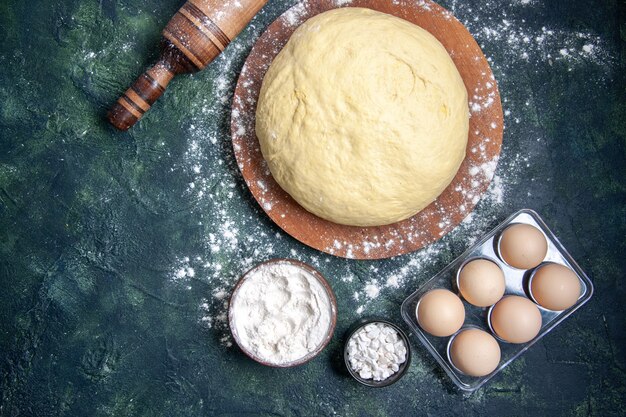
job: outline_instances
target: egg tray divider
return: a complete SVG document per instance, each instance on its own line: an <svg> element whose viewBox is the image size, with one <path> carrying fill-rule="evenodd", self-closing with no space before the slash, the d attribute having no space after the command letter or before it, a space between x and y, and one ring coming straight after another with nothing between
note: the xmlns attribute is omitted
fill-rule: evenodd
<svg viewBox="0 0 626 417"><path fill-rule="evenodd" d="M477 390L588 301L593 294L593 284L536 212L529 209L522 209L509 217L413 293L402 302L401 313L403 318L417 337L452 380L462 391L471 392ZM486 258L496 263L504 271L506 286L505 295L520 295L532 299L527 292L526 286L532 270L520 270L511 267L501 260L497 253L497 244L500 235L506 227L513 223L525 223L537 227L546 236L548 243L548 251L544 262L553 262L565 265L572 269L581 281L581 295L576 303L568 309L561 311L550 311L538 305L542 318L542 326L537 336L531 341L521 344L506 343L498 339L490 329L488 322L489 307L482 308L471 305L461 297L465 308L466 317L462 329L469 327L477 327L495 336L501 348L501 360L497 368L491 373L482 377L474 377L463 374L453 367L449 361L447 352L449 340L453 337L435 337L423 331L417 322L415 313L418 302L425 293L435 288L445 288L460 296L456 282L457 271L466 260L477 257Z"/></svg>

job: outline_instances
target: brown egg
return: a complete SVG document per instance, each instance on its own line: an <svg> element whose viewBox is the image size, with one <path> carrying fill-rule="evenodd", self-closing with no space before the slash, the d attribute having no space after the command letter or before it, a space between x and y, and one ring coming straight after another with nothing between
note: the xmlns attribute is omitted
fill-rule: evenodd
<svg viewBox="0 0 626 417"><path fill-rule="evenodd" d="M465 319L465 312L463 304L459 297L450 291L443 289L437 289L427 292L419 301L416 313L417 319L420 327L427 332L435 336L441 337L450 336L460 329Z"/></svg>
<svg viewBox="0 0 626 417"><path fill-rule="evenodd" d="M530 341L539 333L542 323L541 313L535 304L527 298L519 296L507 296L494 305L490 315L490 323L493 330L501 339L511 343L524 343Z"/></svg>
<svg viewBox="0 0 626 417"><path fill-rule="evenodd" d="M465 264L459 273L458 281L458 285L461 295L471 304L480 307L486 307L492 305L501 299L505 291L505 277L500 267L493 262L485 259L476 259Z"/></svg>
<svg viewBox="0 0 626 417"><path fill-rule="evenodd" d="M581 285L578 276L569 268L563 265L552 263L548 263L539 267L535 272L531 280L530 286L530 290L534 299L543 307L548 309L557 311L564 310L574 305L580 296L581 292Z"/></svg>
<svg viewBox="0 0 626 417"><path fill-rule="evenodd" d="M479 377L489 374L496 369L500 361L501 353L499 345L495 338L488 333L482 330L472 328L463 330L454 337L450 346L450 359L453 365L459 370L467 375Z"/></svg>
<svg viewBox="0 0 626 417"><path fill-rule="evenodd" d="M514 268L523 269L530 269L535 267L541 263L546 256L548 247L547 240L541 231L535 227L527 224L518 223L508 226L503 233L500 240L499 247L500 255L505 262Z"/></svg>

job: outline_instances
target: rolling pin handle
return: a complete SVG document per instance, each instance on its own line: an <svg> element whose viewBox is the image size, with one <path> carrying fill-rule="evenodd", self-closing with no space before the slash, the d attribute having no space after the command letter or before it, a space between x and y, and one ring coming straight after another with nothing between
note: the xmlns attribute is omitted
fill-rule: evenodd
<svg viewBox="0 0 626 417"><path fill-rule="evenodd" d="M234 2L225 2L221 0L188 0L174 16L163 30L161 49L161 58L157 64L145 73L121 96L108 113L108 119L117 129L125 131L134 125L161 95L175 74L192 73L203 69L235 38L268 0L238 0Z"/></svg>
<svg viewBox="0 0 626 417"><path fill-rule="evenodd" d="M119 130L126 131L131 127L149 110L152 105L163 93L165 89L175 74L166 61L161 60L155 65L140 76L135 82L117 101L112 107L108 114L109 121Z"/></svg>

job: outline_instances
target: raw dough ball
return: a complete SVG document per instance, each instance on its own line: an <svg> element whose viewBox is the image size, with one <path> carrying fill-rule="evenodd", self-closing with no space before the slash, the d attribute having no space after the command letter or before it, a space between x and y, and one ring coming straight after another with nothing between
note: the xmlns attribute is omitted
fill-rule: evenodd
<svg viewBox="0 0 626 417"><path fill-rule="evenodd" d="M312 18L299 27L271 65L263 81L256 114L256 131L263 155L275 180L304 208L322 218L341 224L367 226L390 224L410 217L434 201L451 182L464 158L468 135L469 116L466 89L457 68L443 46L428 32L402 19L364 8L343 8L326 12Z"/></svg>

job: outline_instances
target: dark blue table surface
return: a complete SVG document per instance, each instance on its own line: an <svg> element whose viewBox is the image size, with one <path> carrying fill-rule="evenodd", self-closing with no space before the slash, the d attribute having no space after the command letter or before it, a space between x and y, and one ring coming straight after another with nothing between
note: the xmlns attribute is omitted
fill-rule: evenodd
<svg viewBox="0 0 626 417"><path fill-rule="evenodd" d="M626 322L624 277L626 273L626 26L624 1L450 0L441 3L465 23L489 57L502 95L506 126L502 153L494 182L469 219L438 242L418 252L389 260L359 261L336 258L305 247L278 229L255 204L238 171L229 139L230 101L238 73L253 43L271 22L296 2L284 0L271 1L227 51L203 73L178 78L149 113L130 133L116 133L103 119L107 108L156 56L159 33L181 2L150 0L0 1L0 404L0 416L244 416L587 415L622 415L626 396ZM345 373L340 356L344 331L359 317L378 315L403 325L398 309L403 299L508 215L523 206L538 211L596 285L593 299L482 389L470 396L461 395L414 338L413 361L408 374L397 384L379 391L358 385ZM305 366L284 370L265 368L247 359L232 344L225 320L226 300L237 278L252 265L273 257L293 257L312 264L328 277L338 298L339 318L334 340L320 356Z"/></svg>

